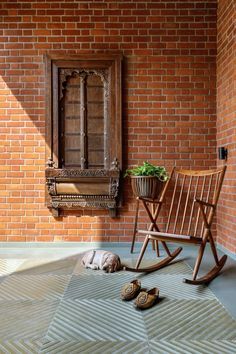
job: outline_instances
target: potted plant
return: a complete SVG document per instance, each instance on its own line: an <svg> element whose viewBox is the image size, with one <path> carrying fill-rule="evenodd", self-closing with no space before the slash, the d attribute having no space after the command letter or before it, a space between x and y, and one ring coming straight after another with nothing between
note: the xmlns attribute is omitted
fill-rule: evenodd
<svg viewBox="0 0 236 354"><path fill-rule="evenodd" d="M168 174L165 167L159 166L155 166L148 162L144 162L143 165L135 167L131 169L127 169L125 173L125 177L128 176L131 178L131 184L133 192L136 197L142 197L154 199L157 198L163 186L163 183L168 180Z"/></svg>

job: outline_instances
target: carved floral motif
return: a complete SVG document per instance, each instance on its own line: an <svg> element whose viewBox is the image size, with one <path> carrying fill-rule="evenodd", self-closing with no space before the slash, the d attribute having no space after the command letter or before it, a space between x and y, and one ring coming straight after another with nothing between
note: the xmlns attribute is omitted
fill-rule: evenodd
<svg viewBox="0 0 236 354"><path fill-rule="evenodd" d="M114 196L116 198L118 196L119 186L119 180L118 178L116 179L112 179L110 191L110 194Z"/></svg>
<svg viewBox="0 0 236 354"><path fill-rule="evenodd" d="M46 180L46 184L48 189L48 193L53 196L54 195L58 194L57 193L56 188L55 178L47 178Z"/></svg>
<svg viewBox="0 0 236 354"><path fill-rule="evenodd" d="M67 178L76 177L108 177L112 176L112 172L109 172L109 170L99 169L95 170L83 169L60 169L62 170L58 170L57 177Z"/></svg>
<svg viewBox="0 0 236 354"><path fill-rule="evenodd" d="M111 169L114 170L119 170L119 164L120 166L119 161L115 156L114 160L113 160L111 165L112 165Z"/></svg>
<svg viewBox="0 0 236 354"><path fill-rule="evenodd" d="M75 208L79 208L98 209L111 209L116 207L116 205L115 201L52 201L51 206L51 207L56 209L63 208L71 209Z"/></svg>

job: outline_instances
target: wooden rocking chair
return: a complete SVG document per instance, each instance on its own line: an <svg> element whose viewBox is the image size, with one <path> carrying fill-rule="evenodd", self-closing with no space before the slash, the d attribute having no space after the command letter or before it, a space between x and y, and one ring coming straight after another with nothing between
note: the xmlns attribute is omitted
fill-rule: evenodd
<svg viewBox="0 0 236 354"><path fill-rule="evenodd" d="M201 171L173 169L170 178L166 184L158 200L152 200L143 198L139 198L145 209L151 222L147 230L137 230L137 233L146 235L141 251L136 264L135 268L126 267L126 270L138 272L148 272L157 270L165 266L178 256L182 249L181 247L177 248L174 252L170 252L166 242L198 244L199 248L198 254L193 272L193 280L185 279L184 282L197 285L210 282L220 271L226 262L227 256L223 255L219 260L214 240L212 234L211 228L225 173L226 167L213 170L205 170ZM160 241L168 256L152 266L144 268L139 267L150 239L155 242ZM197 279L198 272L207 242L209 241L216 265L204 276ZM157 224L157 218L166 203L166 216L166 226L164 231L162 232ZM153 205L155 211L153 214Z"/></svg>

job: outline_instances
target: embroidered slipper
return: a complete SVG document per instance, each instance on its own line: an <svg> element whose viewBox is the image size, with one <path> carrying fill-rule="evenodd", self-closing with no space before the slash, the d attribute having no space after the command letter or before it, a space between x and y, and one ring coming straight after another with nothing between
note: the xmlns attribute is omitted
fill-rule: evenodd
<svg viewBox="0 0 236 354"><path fill-rule="evenodd" d="M149 308L154 305L159 296L159 290L158 288L154 288L147 291L141 291L137 297L134 303L134 304L137 308L144 309Z"/></svg>
<svg viewBox="0 0 236 354"><path fill-rule="evenodd" d="M136 297L139 292L141 288L141 282L137 279L134 280L129 283L126 283L122 288L121 292L121 296L122 300L131 300Z"/></svg>

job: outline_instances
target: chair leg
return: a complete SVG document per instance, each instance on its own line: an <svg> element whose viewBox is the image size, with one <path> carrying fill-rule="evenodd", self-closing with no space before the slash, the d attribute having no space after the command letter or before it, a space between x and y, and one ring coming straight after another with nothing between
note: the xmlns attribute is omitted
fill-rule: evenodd
<svg viewBox="0 0 236 354"><path fill-rule="evenodd" d="M211 231L209 229L206 231L205 238L204 236L202 242L200 245L198 256L195 265L193 273L193 278L192 280L186 279L184 279L185 284L186 283L195 285L206 284L208 283L215 278L223 267L227 259L227 255L223 255L219 260L217 253L214 241L212 237ZM205 275L199 278L199 276L197 279L197 276L202 258L206 244L206 243L209 238L211 248L215 261L216 265Z"/></svg>
<svg viewBox="0 0 236 354"><path fill-rule="evenodd" d="M152 250L154 251L156 248L155 242L152 238Z"/></svg>
<svg viewBox="0 0 236 354"><path fill-rule="evenodd" d="M160 257L159 245L158 240L156 240L152 239L152 250L155 251L156 251L156 253L157 257Z"/></svg>
<svg viewBox="0 0 236 354"><path fill-rule="evenodd" d="M133 236L131 248L131 251L129 252L133 253L134 246L137 230L137 223L139 211L139 200L137 197L136 204L136 208L135 219L134 223Z"/></svg>
<svg viewBox="0 0 236 354"><path fill-rule="evenodd" d="M215 278L223 267L227 259L227 255L223 255L219 261L218 265L217 265L213 268L205 275L195 280L184 279L184 281L185 283L194 285L207 284Z"/></svg>
<svg viewBox="0 0 236 354"><path fill-rule="evenodd" d="M216 265L219 265L219 260L216 249L215 245L211 232L210 233L209 237L210 245L215 261Z"/></svg>
<svg viewBox="0 0 236 354"><path fill-rule="evenodd" d="M203 241L200 245L199 251L198 254L194 268L193 275L193 280L195 280L197 276L199 269L202 259L205 248L206 242L204 239Z"/></svg>
<svg viewBox="0 0 236 354"><path fill-rule="evenodd" d="M171 253L166 243L167 242L162 241L162 244L165 250L169 257L171 257Z"/></svg>
<svg viewBox="0 0 236 354"><path fill-rule="evenodd" d="M156 253L157 257L160 257L160 253L158 240L155 240L155 245Z"/></svg>
<svg viewBox="0 0 236 354"><path fill-rule="evenodd" d="M140 254L136 263L135 269L136 267L136 270L139 266L141 262L145 251L148 245L149 239L149 235L146 235L142 248L140 252Z"/></svg>
<svg viewBox="0 0 236 354"><path fill-rule="evenodd" d="M159 245L158 240L152 240L153 250L156 250L156 253L157 257L160 257ZM151 208L151 212L154 222L155 220L156 209L154 204L152 204ZM153 230L154 227L157 228L155 222L153 226L152 223L149 227L150 231Z"/></svg>

